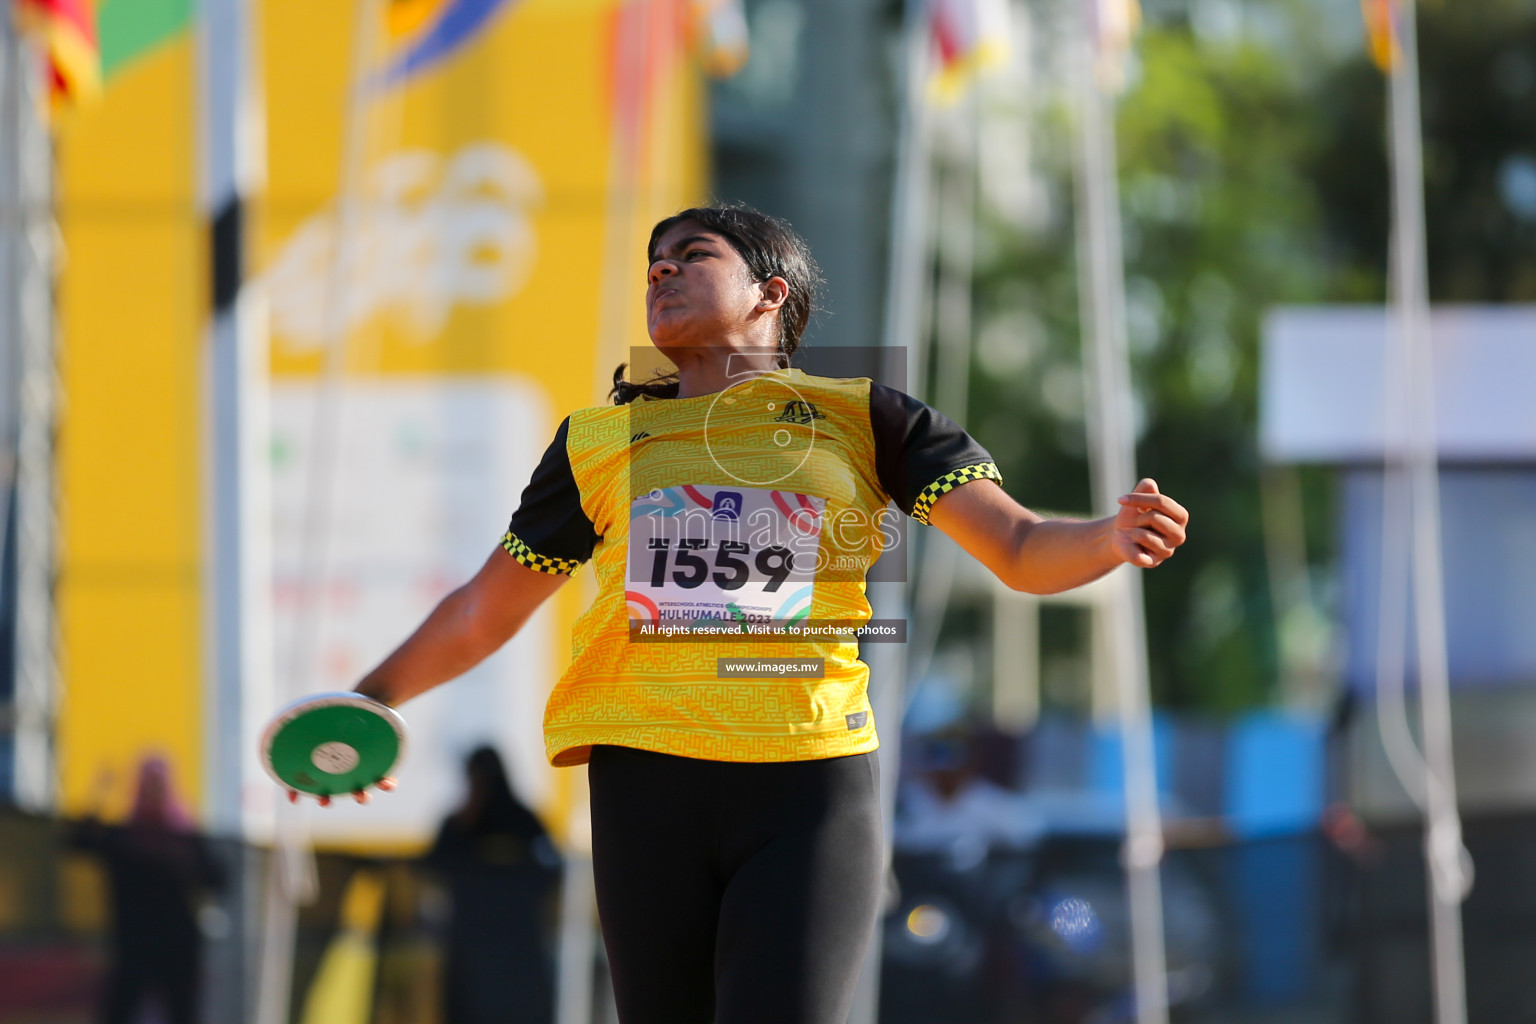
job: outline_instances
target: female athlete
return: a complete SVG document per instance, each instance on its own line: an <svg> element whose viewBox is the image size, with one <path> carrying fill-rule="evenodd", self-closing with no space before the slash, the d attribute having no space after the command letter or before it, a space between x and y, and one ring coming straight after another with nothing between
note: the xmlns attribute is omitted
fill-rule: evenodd
<svg viewBox="0 0 1536 1024"><path fill-rule="evenodd" d="M648 245L647 323L653 344L678 368L673 377L632 384L615 372L614 406L578 410L561 424L497 549L472 580L445 598L411 636L358 684L356 691L394 706L461 674L501 647L582 563L592 561L600 592L574 628L571 663L552 693L544 716L547 753L555 766L589 764L594 867L599 914L622 1024L830 1024L845 1021L878 909L882 866L876 730L856 641L835 629L868 621L865 570L897 538L888 505L945 532L1013 589L1050 594L1089 582L1122 564L1156 567L1184 541L1188 514L1147 479L1120 500L1118 515L1094 521L1044 520L1010 498L987 451L943 415L898 391L859 379L817 378L789 366L815 302L819 274L804 242L781 221L738 207L689 209L656 225Z"/></svg>

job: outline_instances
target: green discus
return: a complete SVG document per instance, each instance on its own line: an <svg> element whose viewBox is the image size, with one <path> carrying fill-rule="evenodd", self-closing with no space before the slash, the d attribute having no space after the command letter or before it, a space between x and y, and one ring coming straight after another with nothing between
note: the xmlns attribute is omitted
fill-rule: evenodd
<svg viewBox="0 0 1536 1024"><path fill-rule="evenodd" d="M347 794L373 786L388 775L406 746L403 718L383 703L353 692L318 694L298 700L283 708L264 732L261 744L262 761L269 775L287 789L326 797Z"/></svg>

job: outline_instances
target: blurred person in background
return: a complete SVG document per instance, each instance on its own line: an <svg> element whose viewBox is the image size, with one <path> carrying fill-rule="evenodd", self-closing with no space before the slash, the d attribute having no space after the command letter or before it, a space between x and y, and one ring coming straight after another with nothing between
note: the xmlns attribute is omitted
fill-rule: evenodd
<svg viewBox="0 0 1536 1024"><path fill-rule="evenodd" d="M881 904L883 860L876 731L857 643L846 634L756 642L692 635L677 643L637 641L631 624L746 623L741 603L776 622L868 622L866 573L891 538L883 516L889 504L942 530L1013 589L1050 594L1094 580L1122 564L1156 567L1184 541L1188 513L1147 479L1121 498L1119 513L1095 521L1045 520L1008 496L991 455L954 422L918 400L869 379L814 377L790 365L815 304L820 275L807 245L786 223L742 206L685 210L656 224L647 247L647 324L652 342L677 372L635 383L614 372L613 406L578 410L561 423L498 548L472 580L446 597L414 633L356 686L358 692L394 706L462 674L500 648L585 561L594 561L599 593L573 629L572 659L545 707L545 752L555 767L589 764L595 895L622 1024L839 1024L845 1020ZM731 678L720 658L809 657L825 672ZM714 530L738 517L753 525L747 539L683 536L674 545L663 529ZM809 536L839 552L823 567L820 548L798 565L786 545ZM747 511L770 520L760 532Z"/></svg>
<svg viewBox="0 0 1536 1024"><path fill-rule="evenodd" d="M132 808L125 823L111 826L101 821L100 808L114 781L109 772L98 778L91 812L71 829L70 845L94 855L104 866L110 894L109 966L100 998L99 1019L103 1024L137 1024L149 1003L158 1003L167 1024L191 1024L199 1018L202 936L198 921L199 903L206 894L223 886L224 874L175 793L169 763L162 757L150 756L141 761Z"/></svg>
<svg viewBox="0 0 1536 1024"><path fill-rule="evenodd" d="M514 795L498 751L484 745L473 751L465 763L468 792L463 805L444 821L425 862L446 884L451 905L445 952L444 1024L548 1024L553 1018L553 963L547 943L551 898L560 874L560 859L540 819Z"/></svg>
<svg viewBox="0 0 1536 1024"><path fill-rule="evenodd" d="M992 847L1025 848L1033 845L1042 835L1043 823L1029 810L1023 797L985 778L978 769L974 739L969 730L959 725L916 738L913 744L914 775L900 789L893 841L900 848L913 851L947 852L961 860L979 860Z"/></svg>

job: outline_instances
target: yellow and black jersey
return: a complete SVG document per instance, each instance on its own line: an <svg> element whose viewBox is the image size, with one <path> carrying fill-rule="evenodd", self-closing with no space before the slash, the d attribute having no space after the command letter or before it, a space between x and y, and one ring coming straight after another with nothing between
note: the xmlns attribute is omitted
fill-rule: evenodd
<svg viewBox="0 0 1536 1024"><path fill-rule="evenodd" d="M1001 478L989 454L953 422L921 402L866 378L823 378L788 369L751 378L720 393L579 410L561 424L514 513L502 546L521 563L540 572L571 574L590 559L597 575L598 595L574 626L571 663L549 698L545 718L546 749L553 765L584 764L592 745L608 744L721 761L790 761L856 754L879 746L866 694L868 671L850 639L769 640L700 635L693 628L715 624L746 629L761 623L866 623L871 615L864 582L871 563L902 536L890 503L922 523L939 496L969 481ZM719 658L822 658L820 678L723 678ZM670 626L690 627L663 642Z"/></svg>

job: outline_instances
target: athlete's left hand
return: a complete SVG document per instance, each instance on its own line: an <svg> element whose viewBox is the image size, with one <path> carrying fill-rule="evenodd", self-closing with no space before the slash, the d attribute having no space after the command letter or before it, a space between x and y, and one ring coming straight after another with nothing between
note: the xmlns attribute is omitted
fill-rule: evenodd
<svg viewBox="0 0 1536 1024"><path fill-rule="evenodd" d="M1118 498L1121 507L1114 521L1111 542L1112 548L1121 561L1143 568L1155 567L1173 555L1175 549L1185 542L1189 515L1185 508L1168 496L1161 494L1155 481L1145 477L1136 486L1134 491Z"/></svg>

